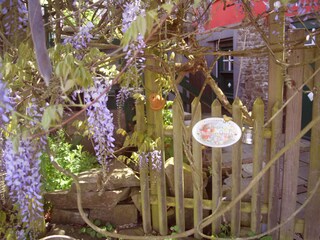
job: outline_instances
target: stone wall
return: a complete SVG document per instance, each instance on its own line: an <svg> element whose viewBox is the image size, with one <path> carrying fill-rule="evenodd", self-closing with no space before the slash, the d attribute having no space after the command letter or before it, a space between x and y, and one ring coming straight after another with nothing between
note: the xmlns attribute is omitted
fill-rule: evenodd
<svg viewBox="0 0 320 240"><path fill-rule="evenodd" d="M268 97L268 55L262 55L257 57L247 57L239 58L238 62L240 70L239 72L240 74L239 91L238 95L242 101L245 106L251 111L253 103L257 97L261 97L264 101L266 105ZM248 51L253 48L257 48L264 45L264 41L262 39L260 35L253 26L249 26L245 28L240 28L237 32L237 46L238 50L248 49ZM261 24L262 28L267 29L263 24Z"/></svg>
<svg viewBox="0 0 320 240"><path fill-rule="evenodd" d="M138 221L138 210L131 198L132 194L138 192L140 185L140 180L135 174L133 170L120 161L112 160L110 163L109 170L107 174L107 178L105 182L103 182L103 178L102 169L93 169L79 174L78 178L81 190L81 198L82 206L87 217L92 220L99 220L105 223L110 223L116 226L128 224L136 224ZM73 183L70 189L65 191L63 190L59 191L49 192L44 195L44 198L52 204L51 219L51 223L62 224L86 224L79 214L77 203L77 192L75 183Z"/></svg>

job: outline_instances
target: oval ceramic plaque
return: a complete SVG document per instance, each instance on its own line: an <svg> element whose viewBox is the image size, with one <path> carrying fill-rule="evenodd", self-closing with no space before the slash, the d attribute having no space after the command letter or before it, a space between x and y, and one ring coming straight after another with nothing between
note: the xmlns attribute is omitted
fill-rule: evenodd
<svg viewBox="0 0 320 240"><path fill-rule="evenodd" d="M206 146L218 148L225 147L232 145L238 141L241 137L242 132L240 128L237 124L232 121L226 121L222 118L207 118L200 121L195 124L192 130L192 134L195 139L200 143Z"/></svg>

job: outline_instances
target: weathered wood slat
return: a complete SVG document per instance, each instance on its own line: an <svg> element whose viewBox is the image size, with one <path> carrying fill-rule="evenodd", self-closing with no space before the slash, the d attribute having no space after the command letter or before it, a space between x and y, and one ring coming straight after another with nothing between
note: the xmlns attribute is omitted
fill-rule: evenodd
<svg viewBox="0 0 320 240"><path fill-rule="evenodd" d="M296 219L295 222L295 232L298 233L303 233L304 225L304 220L302 219ZM240 208L242 213L250 213L251 211L251 203L249 202L241 202L241 208ZM184 198L184 204L185 208L192 209L193 209L194 205L194 199L190 198ZM212 208L212 201L210 200L204 199L203 202L203 209L206 210L211 210ZM170 207L175 207L175 198L173 197L168 197L166 198L167 206ZM267 214L268 212L268 204L262 204L261 207L261 213L263 214ZM156 196L151 196L150 198L152 206L153 205L157 205L157 198ZM223 201L221 205L221 209L222 208L226 206L231 202L229 201ZM139 196L139 200L141 203L141 199Z"/></svg>
<svg viewBox="0 0 320 240"><path fill-rule="evenodd" d="M139 164L140 168L140 179L141 197L141 201L142 205L141 206L142 216L143 228L145 233L148 234L152 232L151 217L150 207L149 186L149 177L148 179L149 173L148 163L146 159L147 158L142 157ZM138 99L136 102L136 123L137 131L140 132L144 132L145 130L145 116L144 105L143 101L142 101Z"/></svg>
<svg viewBox="0 0 320 240"><path fill-rule="evenodd" d="M283 92L284 80L283 69L281 65L276 62L278 61L285 62L285 56L283 51L283 42L285 42L285 16L283 10L278 12L274 12L268 15L269 29L268 38L270 46L276 46L280 48L280 51L269 52L268 73L268 95L267 116L267 120L271 119L274 115L273 110L274 105L278 102L282 104L283 100ZM275 152L271 157L272 147L271 142L273 141L269 138L266 142L266 158L268 162L275 154ZM264 188L267 189L274 187L269 185L269 178L270 170L264 177L265 181ZM280 139L275 139L274 146L279 147ZM269 2L270 6L273 6L277 0L270 0ZM267 202L269 197L265 194L264 202ZM280 34L274 34L275 32ZM270 127L270 125L267 126Z"/></svg>
<svg viewBox="0 0 320 240"><path fill-rule="evenodd" d="M164 142L160 141L158 148L159 151L160 149L161 155L161 161L157 167L158 169L155 170L155 172L156 180L155 178L157 189L158 203L159 225L159 233L162 235L166 235L168 232L167 208L166 203L166 186L165 171L164 167L165 163L164 148ZM154 111L155 119L156 122L155 127L155 137L160 139L164 139L163 128L163 118L162 111Z"/></svg>
<svg viewBox="0 0 320 240"><path fill-rule="evenodd" d="M156 116L151 108L151 104L149 100L151 94L157 93L159 90L159 86L155 82L156 77L157 79L157 74L147 69L146 69L144 74L145 76L146 102L146 107L147 129L147 135L154 140L156 140L156 135L155 131L157 122L155 118ZM156 180L158 175L156 170L152 168L150 163L149 165L149 171L150 179L149 177L150 187L150 194L153 195L157 195L157 182ZM159 214L159 210L158 206L152 205L151 208L151 212L152 226L154 230L160 232ZM145 64L154 64L154 60L150 59L148 59L148 63ZM153 50L148 50L151 55L152 51Z"/></svg>
<svg viewBox="0 0 320 240"><path fill-rule="evenodd" d="M214 212L218 206L219 202L220 200L221 202L222 194L222 149L220 148L212 148L212 158L211 162L212 166L212 212ZM211 113L212 117L221 117L221 105L218 99L215 99L211 106ZM221 222L221 218L219 218L212 222L212 233L215 234L219 233L220 229Z"/></svg>
<svg viewBox="0 0 320 240"><path fill-rule="evenodd" d="M299 163L300 147L300 143L298 142L285 153L284 158L283 183L281 213L281 222L286 221L289 216L296 210L296 200L298 180ZM292 101L287 105L286 110L285 135L285 144L291 141L301 130L302 96L301 90ZM303 84L303 66L296 66L288 69L288 74L298 87ZM279 238L285 240L292 240L294 237L294 219L280 229L280 234ZM291 52L288 60L289 64L302 63L303 61L303 49L296 49ZM299 29L299 30L289 32L289 38L293 41L304 36L304 30ZM287 87L286 91L287 95L287 99L297 92L295 87Z"/></svg>
<svg viewBox="0 0 320 240"><path fill-rule="evenodd" d="M241 212L246 213L250 213L252 209L251 204L251 202L241 202L240 207ZM184 204L185 208L189 209L193 209L194 207L194 199L192 198L184 198ZM207 199L203 199L202 202L202 206L203 210L211 210L212 208L212 200ZM176 205L175 197L166 196L167 207L175 207ZM262 204L261 207L261 213L265 215L268 211L268 204ZM157 197L155 196L150 196L150 201L151 205L156 205L157 203ZM221 203L221 208L222 208L226 206L231 202L227 200Z"/></svg>
<svg viewBox="0 0 320 240"><path fill-rule="evenodd" d="M316 183L320 177L320 140L320 124L317 124L312 128L311 133L310 158L309 172L308 185L308 194L309 196ZM319 239L320 235L320 228L317 226L320 226L320 209L319 205L320 201L320 189L318 189L313 197L309 203L306 207L305 218L304 239ZM313 105L312 112L312 118L314 119L320 115L320 91L319 93L320 85L320 73L317 73L314 79L313 85L317 91L314 91ZM320 61L318 60L315 65L315 69L320 69ZM316 54L314 55L319 56L320 52L318 48L315 49ZM317 42L319 45L320 41L317 38Z"/></svg>
<svg viewBox="0 0 320 240"><path fill-rule="evenodd" d="M194 209L194 226L195 228L199 224L203 217L203 209L202 205L203 199L203 187L202 164L202 155L201 144L197 142L193 137L192 139L192 146L193 162L192 166L193 170L192 174L193 178L193 187ZM201 121L201 105L198 98L195 98L192 103L192 128L200 119ZM194 234L195 238L200 239L201 239L201 236L197 233Z"/></svg>
<svg viewBox="0 0 320 240"><path fill-rule="evenodd" d="M176 224L179 232L185 231L185 219L184 196L184 186L183 163L183 131L182 127L183 117L183 113L181 105L179 103L178 99L175 99L172 107L173 113L173 126L174 132L173 136L174 160L174 181L175 197L175 201L176 209L175 207L176 219Z"/></svg>
<svg viewBox="0 0 320 240"><path fill-rule="evenodd" d="M240 139L239 141L232 146L232 182L231 197L233 201L241 192L241 188L242 158L242 143ZM241 214L240 209L241 201L237 202L234 207L231 211L231 236L238 236L240 232L240 224ZM235 98L232 108L233 119L236 124L242 129L242 111L241 113L242 104L239 98Z"/></svg>
<svg viewBox="0 0 320 240"><path fill-rule="evenodd" d="M269 182L268 197L269 208L267 220L268 226L268 230L272 229L278 224L279 218L279 202L280 192L282 184L282 180L280 178L280 159L270 168ZM280 149L280 144L282 137L282 121L283 115L281 111L274 119L271 124L272 133L271 140L270 155L272 159ZM279 102L276 102L272 110L272 115L276 114L279 110L280 106ZM274 239L278 239L278 229L271 234Z"/></svg>
<svg viewBox="0 0 320 240"><path fill-rule="evenodd" d="M253 178L258 175L262 167L263 159L264 140L263 137L264 113L264 104L261 98L255 100L253 107L254 126L253 127L254 134L253 135L254 144L253 149ZM262 193L262 183L261 181L255 185L252 189L252 201L251 224L251 231L257 234L261 232L261 226L260 222L261 218L261 203L262 199L261 195Z"/></svg>

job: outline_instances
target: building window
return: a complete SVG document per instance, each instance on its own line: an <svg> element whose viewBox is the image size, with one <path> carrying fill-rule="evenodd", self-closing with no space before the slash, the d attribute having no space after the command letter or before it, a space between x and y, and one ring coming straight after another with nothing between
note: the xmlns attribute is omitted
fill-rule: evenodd
<svg viewBox="0 0 320 240"><path fill-rule="evenodd" d="M233 100L234 81L233 83L234 73L234 57L230 55L225 55L221 57L220 57L216 64L215 72L215 76L219 87L224 93L229 100ZM231 52L233 49L233 38L228 38L224 39L221 39L215 42L216 49L219 51L223 51L224 53Z"/></svg>
<svg viewBox="0 0 320 240"><path fill-rule="evenodd" d="M309 31L306 37L306 41L304 45L307 46L314 46L316 41L316 39L315 35L311 34L311 33L314 33L316 29L314 28L313 27L310 34L310 32Z"/></svg>
<svg viewBox="0 0 320 240"><path fill-rule="evenodd" d="M306 40L304 44L306 46L314 46L316 43L316 37L314 33L316 32L316 30L320 28L320 25L317 19L311 18L307 19L303 21L298 21L297 19L293 18L293 22L291 24L291 28L296 29L305 29L306 35Z"/></svg>
<svg viewBox="0 0 320 240"><path fill-rule="evenodd" d="M222 63L223 61L222 67L222 71L227 72L232 72L233 70L233 66L234 60L233 56L223 56Z"/></svg>

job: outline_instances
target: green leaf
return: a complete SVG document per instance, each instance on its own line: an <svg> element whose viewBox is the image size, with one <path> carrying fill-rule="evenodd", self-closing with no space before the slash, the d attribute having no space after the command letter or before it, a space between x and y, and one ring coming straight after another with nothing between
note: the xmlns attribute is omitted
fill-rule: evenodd
<svg viewBox="0 0 320 240"><path fill-rule="evenodd" d="M129 27L126 32L125 32L121 41L121 45L123 46L127 46L131 40L132 36L131 35L132 29Z"/></svg>
<svg viewBox="0 0 320 240"><path fill-rule="evenodd" d="M172 10L173 6L172 4L168 3L164 4L160 6L165 10L166 10L167 13L170 14Z"/></svg>
<svg viewBox="0 0 320 240"><path fill-rule="evenodd" d="M48 106L44 111L41 122L42 127L46 130L48 130L52 122L60 118L59 117L57 114L57 106L53 105L54 106Z"/></svg>
<svg viewBox="0 0 320 240"><path fill-rule="evenodd" d="M59 77L63 78L63 67L64 61L63 63L62 61L58 63L55 69L55 74Z"/></svg>
<svg viewBox="0 0 320 240"><path fill-rule="evenodd" d="M137 21L137 25L138 33L139 33L143 36L145 35L147 26L146 19L144 17L140 16L138 16L136 20Z"/></svg>
<svg viewBox="0 0 320 240"><path fill-rule="evenodd" d="M117 129L116 133L120 135L125 136L127 135L127 133L124 129L120 128L118 129Z"/></svg>
<svg viewBox="0 0 320 240"><path fill-rule="evenodd" d="M136 100L144 101L145 99L144 95L143 95L140 93L135 93L135 95L134 93L132 97Z"/></svg>
<svg viewBox="0 0 320 240"><path fill-rule="evenodd" d="M63 115L63 105L62 104L58 104L57 107L57 111L60 117L64 116Z"/></svg>
<svg viewBox="0 0 320 240"><path fill-rule="evenodd" d="M45 114L45 112L42 117L41 124L44 129L47 130L49 129L51 123L51 119L49 114Z"/></svg>
<svg viewBox="0 0 320 240"><path fill-rule="evenodd" d="M100 226L101 225L101 221L99 219L95 219L93 222L96 226Z"/></svg>
<svg viewBox="0 0 320 240"><path fill-rule="evenodd" d="M83 87L87 88L92 82L92 77L90 73L82 66L78 66L75 71L73 75L74 80L75 78L76 83L82 87Z"/></svg>
<svg viewBox="0 0 320 240"><path fill-rule="evenodd" d="M76 82L72 79L68 79L63 87L63 92L67 92L69 90L74 87L75 83Z"/></svg>
<svg viewBox="0 0 320 240"><path fill-rule="evenodd" d="M202 0L194 0L194 5L193 3L194 7L195 8L196 8L200 5L201 1Z"/></svg>
<svg viewBox="0 0 320 240"><path fill-rule="evenodd" d="M94 238L96 236L96 232L94 231L93 231L89 233L90 236Z"/></svg>
<svg viewBox="0 0 320 240"><path fill-rule="evenodd" d="M4 224L6 220L6 213L2 211L0 211L0 225L4 225Z"/></svg>
<svg viewBox="0 0 320 240"><path fill-rule="evenodd" d="M148 12L146 15L146 29L147 33L150 33L152 29L154 24L154 20L153 15Z"/></svg>
<svg viewBox="0 0 320 240"><path fill-rule="evenodd" d="M106 230L110 232L113 231L114 231L114 226L112 224L108 223L107 225L106 223Z"/></svg>
<svg viewBox="0 0 320 240"><path fill-rule="evenodd" d="M105 236L100 233L97 233L97 238L99 238L99 239L104 237Z"/></svg>

